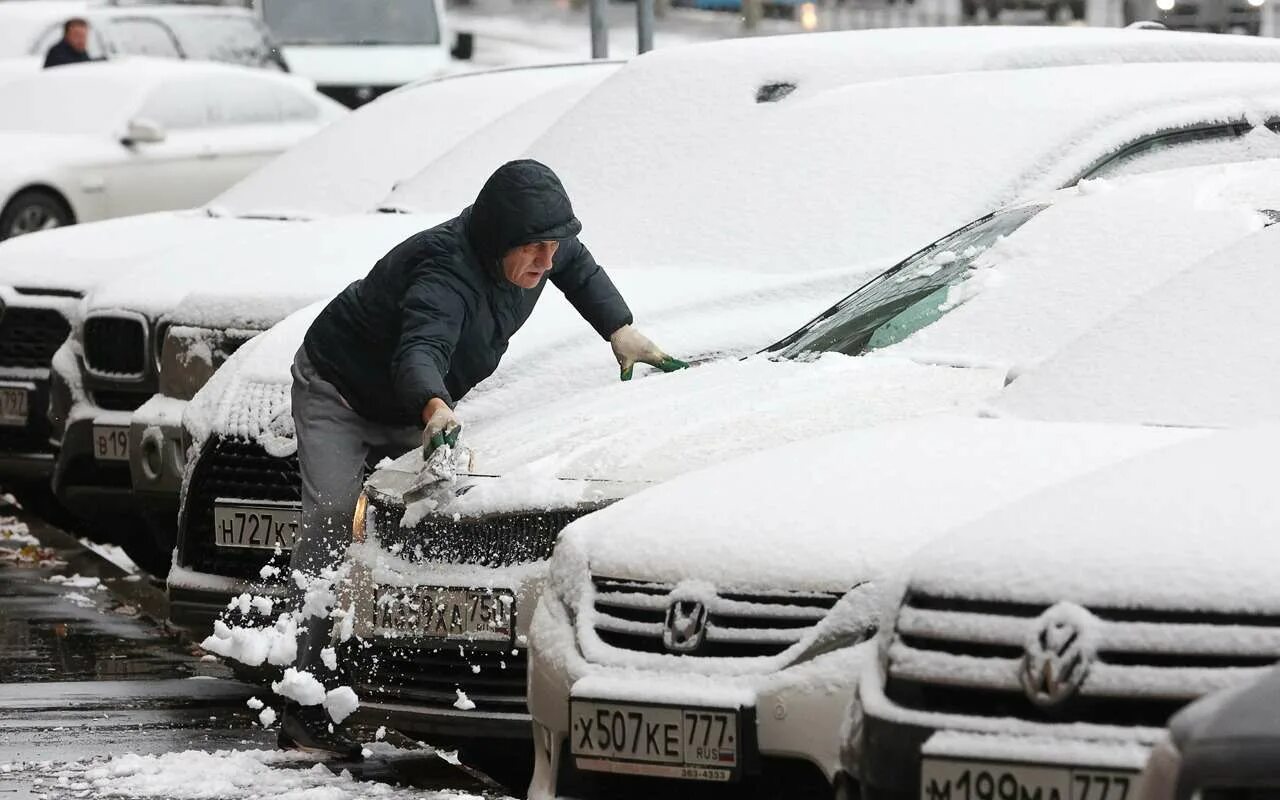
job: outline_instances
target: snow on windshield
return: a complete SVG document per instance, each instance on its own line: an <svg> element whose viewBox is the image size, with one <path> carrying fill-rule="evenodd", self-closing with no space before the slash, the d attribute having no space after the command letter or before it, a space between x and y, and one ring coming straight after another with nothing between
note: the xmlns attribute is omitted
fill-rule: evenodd
<svg viewBox="0 0 1280 800"><path fill-rule="evenodd" d="M64 134L110 134L122 132L124 123L137 108L150 83L142 79L140 72L132 69L120 70L109 65L88 64L63 67L0 83L0 130Z"/></svg>
<svg viewBox="0 0 1280 800"><path fill-rule="evenodd" d="M254 67L271 63L274 58L272 44L262 24L249 15L222 13L183 14L166 15L164 22L174 31L181 43L185 58L235 63Z"/></svg>
<svg viewBox="0 0 1280 800"><path fill-rule="evenodd" d="M263 14L268 25L282 43L293 45L376 45L397 44L404 45L437 44L441 41L434 3L429 0L363 0L357 3L350 0L263 0Z"/></svg>
<svg viewBox="0 0 1280 800"><path fill-rule="evenodd" d="M636 60L573 108L526 151L560 172L584 226L583 239L601 262L700 267L730 263L740 269L775 271L885 265L1008 202L1066 184L1142 133L1201 116L1188 101L1201 100L1209 120L1242 114L1240 103L1223 99L1220 87L1229 80L1242 97L1267 96L1266 105L1280 106L1274 65L1129 65L937 75L830 88L834 79L808 74L812 64L784 65L767 58L722 60L675 48ZM433 165L423 172L422 191L401 200L423 210L456 207L459 187L426 179L441 167ZM781 80L794 82L798 89L778 102L756 102L758 87ZM701 80L687 80L693 68Z"/></svg>
<svg viewBox="0 0 1280 800"><path fill-rule="evenodd" d="M1059 355L1014 381L993 409L998 414L1039 419L1195 426L1239 426L1280 419L1280 326L1276 325L1275 297L1280 297L1280 226L1273 226L1207 259L1112 316Z"/></svg>
<svg viewBox="0 0 1280 800"><path fill-rule="evenodd" d="M209 206L218 213L237 216L280 216L305 218L370 211L390 192L397 181L412 174L512 108L564 84L579 80L603 80L616 65L580 65L492 72L421 83L383 96L290 150L216 198ZM455 214L463 205L452 205L445 209ZM472 199L480 184L468 188Z"/></svg>

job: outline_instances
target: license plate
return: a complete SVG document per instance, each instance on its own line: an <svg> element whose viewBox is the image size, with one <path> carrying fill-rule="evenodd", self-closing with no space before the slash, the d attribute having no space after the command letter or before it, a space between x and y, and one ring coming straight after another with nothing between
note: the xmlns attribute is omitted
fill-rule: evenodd
<svg viewBox="0 0 1280 800"><path fill-rule="evenodd" d="M694 780L723 782L736 779L739 762L741 734L739 713L735 710L690 707L619 704L575 699L570 702L571 753L579 770Z"/></svg>
<svg viewBox="0 0 1280 800"><path fill-rule="evenodd" d="M11 426L25 426L28 420L29 402L29 393L27 389L10 387L0 387L0 425Z"/></svg>
<svg viewBox="0 0 1280 800"><path fill-rule="evenodd" d="M1138 773L1122 771L1062 766L1016 764L925 758L922 763L920 800L1129 800L1137 795Z"/></svg>
<svg viewBox="0 0 1280 800"><path fill-rule="evenodd" d="M511 639L515 606L514 597L511 593L486 589L426 586L409 587L379 586L375 597L374 632L378 636L447 639L484 640L507 642Z"/></svg>
<svg viewBox="0 0 1280 800"><path fill-rule="evenodd" d="M129 457L129 428L125 426L93 425L93 453L96 460L103 461L127 461Z"/></svg>
<svg viewBox="0 0 1280 800"><path fill-rule="evenodd" d="M291 550L299 531L302 516L296 506L289 505L253 504L218 500L214 507L214 539L217 546L226 547L273 550L278 547L283 550Z"/></svg>

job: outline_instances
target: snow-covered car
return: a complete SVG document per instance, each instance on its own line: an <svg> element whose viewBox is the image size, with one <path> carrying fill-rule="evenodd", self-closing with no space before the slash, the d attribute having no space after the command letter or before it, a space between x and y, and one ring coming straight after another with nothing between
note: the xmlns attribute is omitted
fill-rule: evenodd
<svg viewBox="0 0 1280 800"><path fill-rule="evenodd" d="M150 4L122 4L84 0L9 0L0 5L0 58L34 57L33 71L38 71L49 48L63 38L65 21L72 18L85 19L89 24L88 54L94 58L115 58L129 55L227 62L248 67L260 67L288 71L286 63L266 26L248 9L222 5Z"/></svg>
<svg viewBox="0 0 1280 800"><path fill-rule="evenodd" d="M307 82L282 74L203 62L177 62L154 59L132 59L109 63L74 65L0 83L0 151L6 155L0 167L0 239L71 224L197 205L210 199L275 156L344 114L344 108L318 93Z"/></svg>
<svg viewBox="0 0 1280 800"><path fill-rule="evenodd" d="M534 321L513 372L555 376L556 383L529 390L533 378L517 375L460 403L475 461L457 485L405 508L402 492L416 479L421 456L414 452L371 476L356 525L383 556L353 562L353 588L344 603L361 644L352 655L352 679L365 716L436 738L525 737L526 639L546 560L559 530L572 519L650 484L760 448L761 440L742 432L759 430L769 445L975 403L1000 391L1010 370L1050 354L1133 297L1202 256L1253 232L1266 221L1253 210L1271 190L1280 164L1261 162L1232 169L1206 167L1207 175L1148 176L1111 192L1105 182L1066 192L1052 204L1027 203L967 225L872 281L764 356L742 360L724 359L681 373L592 389L578 372L594 351L571 338L572 310ZM237 354L196 399L186 416L219 426L217 438L193 427L191 436L225 450L252 442L255 458L242 460L268 486L276 521L296 509L296 466L270 453L293 449L285 419L287 385L277 379L270 400L263 377L280 374L317 309L290 318ZM228 575L192 570L193 555L216 567L243 552L221 545L212 519L219 505L233 511L228 460L213 460L207 444L192 465L175 574L192 587L213 588ZM792 309L761 299L724 296L725 278L716 275L710 288L688 282L685 296L700 302L668 315L673 333L688 325L685 341L737 353L753 334L782 325ZM498 635L469 622L441 634L423 629L412 613L391 614L396 598L375 586L402 586L409 603L506 597L511 613ZM650 269L620 269L612 274L640 318L662 307L667 276ZM235 577L245 579L291 542L273 537ZM1217 181L1234 200L1206 210L1204 187ZM232 389L258 402L238 401L231 417L222 401ZM226 581L222 590L247 590L250 584ZM574 401L555 401L562 387ZM469 696L461 712L457 690Z"/></svg>
<svg viewBox="0 0 1280 800"><path fill-rule="evenodd" d="M291 68L315 81L321 92L349 106L357 107L398 86L447 71L451 64L444 0L367 0L357 7L344 0L263 0L255 6L280 41Z"/></svg>
<svg viewBox="0 0 1280 800"><path fill-rule="evenodd" d="M859 752L864 797L934 797L990 782L1010 787L1010 796L1092 797L1109 786L1109 797L1142 797L1139 772L1174 712L1203 694L1258 678L1280 658L1280 601L1271 567L1279 556L1270 478L1276 435L1248 427L1278 421L1274 399L1280 390L1280 336L1269 301L1280 288L1280 228L1272 226L1202 261L1126 307L1047 362L1017 378L986 413L992 416L1083 424L1139 425L1184 430L1233 428L1048 489L965 524L932 541L910 560L905 597L878 664L866 670L860 684L863 711Z"/></svg>
<svg viewBox="0 0 1280 800"><path fill-rule="evenodd" d="M376 212L378 201L394 184L490 123L514 126L512 155L519 153L521 137L535 137L538 122L518 115L518 108L534 108L540 119L551 105L570 102L615 71L617 63L600 62L477 73L407 87L319 135L222 195L208 206L216 213L275 217L237 236L206 242L202 248L145 259L90 292L76 309L77 325L54 361L50 416L60 446L53 474L54 492L74 514L99 515L106 505L143 510L159 543L158 556L165 565L172 547L184 453L178 426L184 404L236 347L300 307L337 292L395 244L439 220L433 216ZM352 159L352 166L329 168L334 159ZM377 150L376 154L356 159L352 154ZM387 133L391 121L401 133Z"/></svg>
<svg viewBox="0 0 1280 800"><path fill-rule="evenodd" d="M1258 787L1272 787L1280 784L1280 764L1276 757L1280 750L1280 670L1274 667L1262 677L1250 683L1217 691L1186 706L1170 720L1168 735L1154 747L1139 781L1141 791L1133 796L1139 800L1189 800L1196 795L1211 800L1216 798L1246 796ZM1259 451L1258 447L1274 447L1280 443L1273 430L1249 444L1253 449L1254 466L1259 455L1270 456ZM1225 462L1226 469L1235 470L1236 462ZM1257 474L1243 476L1246 481L1255 478Z"/></svg>
<svg viewBox="0 0 1280 800"><path fill-rule="evenodd" d="M570 524L560 536L530 628L529 706L534 722L535 774L530 799L659 796L724 782L751 785L761 797L857 797L857 773L844 747L859 674L876 653L875 638L887 599L898 597L898 568L914 549L959 523L1061 481L1187 438L1183 431L1076 425L1068 442L1049 424L942 415L855 430L771 449L675 478ZM383 568L378 591L390 594L438 579L429 565L409 569L365 543L363 557ZM474 655L484 671L455 681L480 709L495 669Z"/></svg>

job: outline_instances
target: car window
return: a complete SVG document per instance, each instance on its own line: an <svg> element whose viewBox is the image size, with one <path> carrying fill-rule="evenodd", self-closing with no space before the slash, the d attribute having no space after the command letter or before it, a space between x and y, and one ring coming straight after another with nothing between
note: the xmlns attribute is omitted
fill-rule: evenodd
<svg viewBox="0 0 1280 800"><path fill-rule="evenodd" d="M209 101L211 123L215 125L246 125L276 123L281 120L281 107L278 93L272 83L249 76L223 76L203 82L203 88Z"/></svg>
<svg viewBox="0 0 1280 800"><path fill-rule="evenodd" d="M280 120L297 122L316 120L319 115L319 108L311 97L300 91L287 86L273 85L271 88L276 97L280 110Z"/></svg>
<svg viewBox="0 0 1280 800"><path fill-rule="evenodd" d="M208 92L201 82L188 80L173 80L157 86L148 96L138 112L138 117L156 122L168 130L177 130L203 127L210 124L209 105L210 101Z"/></svg>
<svg viewBox="0 0 1280 800"><path fill-rule="evenodd" d="M1230 162L1280 157L1280 135L1264 126L1253 128L1244 124L1234 124L1176 132L1146 139L1135 144L1114 156L1090 172L1088 178L1109 178L1172 169Z"/></svg>
<svg viewBox="0 0 1280 800"><path fill-rule="evenodd" d="M51 47L61 41L64 35L64 22L60 21L48 27L40 36L31 50L31 54L43 57ZM87 52L91 58L101 58L105 54L100 32L91 26Z"/></svg>
<svg viewBox="0 0 1280 800"><path fill-rule="evenodd" d="M249 66L263 66L278 65L278 55L266 29L260 21L248 16L224 14L189 14L174 15L166 21L177 37L187 58L233 63Z"/></svg>
<svg viewBox="0 0 1280 800"><path fill-rule="evenodd" d="M117 17L106 21L106 35L111 53L117 55L140 55L169 58L181 58L182 54L172 32L162 23L152 18L138 17Z"/></svg>
<svg viewBox="0 0 1280 800"><path fill-rule="evenodd" d="M391 44L439 44L440 32L434 4L428 0L302 0L262 0L263 15L270 30L285 44L357 44L368 45Z"/></svg>
<svg viewBox="0 0 1280 800"><path fill-rule="evenodd" d="M1046 207L1043 203L1016 207L981 219L951 234L912 256L864 285L804 327L766 350L786 359L830 351L856 355L896 343L934 322L958 304L955 292L974 272L983 253L1003 237L1016 230Z"/></svg>

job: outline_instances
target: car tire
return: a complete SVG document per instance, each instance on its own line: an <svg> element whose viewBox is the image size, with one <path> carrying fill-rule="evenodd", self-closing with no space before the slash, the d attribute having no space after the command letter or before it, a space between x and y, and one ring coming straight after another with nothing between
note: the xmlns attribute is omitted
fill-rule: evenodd
<svg viewBox="0 0 1280 800"><path fill-rule="evenodd" d="M0 215L0 240L23 234L74 224L74 218L65 201L54 192L42 189L29 189L20 192L11 199Z"/></svg>

